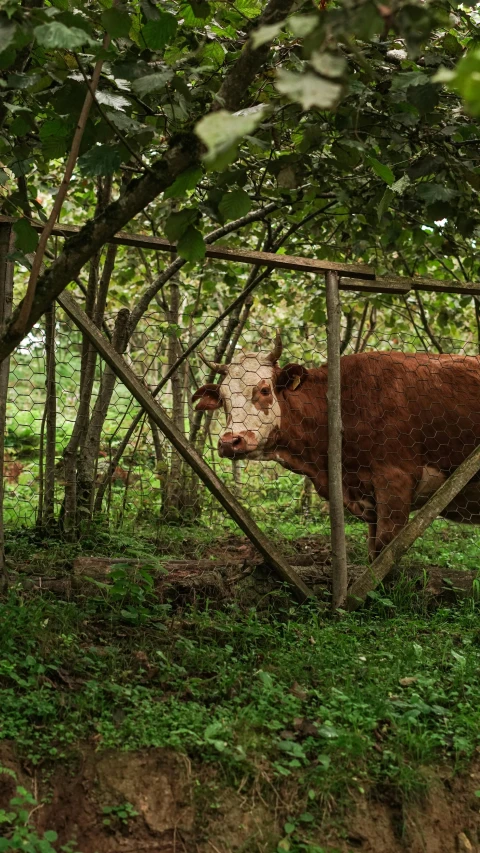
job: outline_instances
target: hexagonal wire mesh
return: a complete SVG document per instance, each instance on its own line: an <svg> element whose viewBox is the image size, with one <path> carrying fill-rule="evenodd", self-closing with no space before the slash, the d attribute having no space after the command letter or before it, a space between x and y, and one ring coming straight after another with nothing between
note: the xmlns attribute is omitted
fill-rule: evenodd
<svg viewBox="0 0 480 853"><path fill-rule="evenodd" d="M382 526L375 546L384 545L397 529L480 440L480 414L477 360L463 358L476 352L473 342L447 341L451 353L441 358L425 356L426 343L418 331L400 335L371 321L350 339L344 355L365 351L360 372L351 360L345 359L342 385L344 398L344 454L350 509L368 523L381 514ZM254 305L246 308L238 325L231 328L226 320L208 339L204 350L210 358L220 351L223 363L234 363L222 384L221 401L213 387L203 412L196 409L191 396L206 383L218 383L218 377L195 356L187 360L160 392L159 400L181 430L268 531L289 536L328 531L328 509L301 472L323 472L316 480L325 482L325 370L308 374L321 407L300 395L304 378L301 370L282 377L284 396L304 403L290 407L288 430L299 439L289 448L291 473L278 465L279 453L274 451L272 461L257 461L262 443L271 441L272 428L279 425L279 380L267 358L276 330L262 322ZM145 415L130 435L128 431L140 409L124 386L117 380L97 423L91 504L102 511L111 524L132 527L143 521L191 524L201 515L213 525L233 527L220 507ZM5 477L5 526L31 525L38 519L45 463L45 336L43 324L37 325L12 357L7 410ZM57 308L55 337L56 427L55 515L63 513L66 481L64 453L78 419L81 388L82 337L70 320ZM129 342L125 359L152 390L172 364L213 318L191 315L182 328L170 324L160 310L150 310L141 320ZM284 322L282 364L295 363L307 368L320 367L326 358L326 329ZM475 486L446 514L455 521L478 521L480 510ZM101 402L107 370L97 356L92 404ZM355 540L359 525L352 519L346 530ZM359 545L359 561L366 559L363 546ZM383 351L392 353L388 358L374 355ZM113 328L113 316L106 323Z"/></svg>

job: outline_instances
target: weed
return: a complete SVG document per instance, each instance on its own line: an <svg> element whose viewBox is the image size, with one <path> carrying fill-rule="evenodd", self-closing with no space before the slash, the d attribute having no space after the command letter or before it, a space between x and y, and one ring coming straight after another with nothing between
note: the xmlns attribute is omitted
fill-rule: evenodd
<svg viewBox="0 0 480 853"><path fill-rule="evenodd" d="M16 786L16 796L11 798L8 810L0 808L0 851L11 851L17 853L22 849L31 853L56 853L57 848L52 845L57 841L57 833L50 829L39 835L36 830L31 824L31 818L38 805L34 797L23 786ZM9 775L16 779L16 774L11 770L0 765L0 774ZM59 848L62 853L74 853L73 845L70 843Z"/></svg>
<svg viewBox="0 0 480 853"><path fill-rule="evenodd" d="M102 812L105 816L103 820L103 825L114 829L116 825L120 825L127 826L130 821L139 814L135 809L131 803L127 802L123 804L111 806L104 806Z"/></svg>

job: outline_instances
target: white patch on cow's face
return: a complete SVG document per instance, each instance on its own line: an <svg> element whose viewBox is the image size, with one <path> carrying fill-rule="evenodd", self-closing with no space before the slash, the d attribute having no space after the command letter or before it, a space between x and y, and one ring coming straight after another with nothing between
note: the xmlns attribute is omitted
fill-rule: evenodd
<svg viewBox="0 0 480 853"><path fill-rule="evenodd" d="M246 455L250 458L263 459L263 449L273 429L280 425L280 407L274 388L274 368L266 353L242 353L228 366L228 372L220 387L220 394L223 401L227 417L227 428L220 436L220 445L227 436L246 435L247 449L242 455Z"/></svg>

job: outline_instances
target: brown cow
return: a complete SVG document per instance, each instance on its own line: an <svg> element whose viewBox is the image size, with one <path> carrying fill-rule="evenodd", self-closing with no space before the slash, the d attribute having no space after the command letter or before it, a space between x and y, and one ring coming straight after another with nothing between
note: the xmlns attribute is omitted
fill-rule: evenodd
<svg viewBox="0 0 480 853"><path fill-rule="evenodd" d="M480 357L374 352L345 356L341 360L343 439L343 483L344 505L355 516L369 524L369 552L372 560L407 522L410 511L419 508L480 442ZM221 457L275 460L289 470L310 477L321 498L328 499L327 448L327 365L311 370L295 363L279 368L277 361L283 349L279 336L272 353L240 352L229 366L207 363L224 377L221 385L207 384L196 392L197 409L210 410L223 407L227 416L227 428L220 436L218 447ZM480 524L480 478L474 478L442 514L446 518L460 522Z"/></svg>

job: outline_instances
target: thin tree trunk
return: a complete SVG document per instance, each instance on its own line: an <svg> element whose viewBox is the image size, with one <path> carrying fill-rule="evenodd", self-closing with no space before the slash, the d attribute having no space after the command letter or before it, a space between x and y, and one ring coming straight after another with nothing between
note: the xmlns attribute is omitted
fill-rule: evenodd
<svg viewBox="0 0 480 853"><path fill-rule="evenodd" d="M0 591L5 591L8 587L8 573L5 560L5 538L3 509L4 505L4 468L5 446L6 414L10 359L6 358L0 363ZM14 243L12 227L7 224L0 224L0 333L2 335L12 311L13 289L13 263L7 259L8 254L12 251Z"/></svg>
<svg viewBox="0 0 480 853"><path fill-rule="evenodd" d="M54 519L56 440L56 388L55 369L56 365L55 346L55 303L53 303L45 314L46 350L46 431L45 454L45 478L44 505L42 519L42 524L50 524Z"/></svg>
<svg viewBox="0 0 480 853"><path fill-rule="evenodd" d="M299 513L302 517L308 518L311 516L314 492L313 483L309 477L305 477L300 498L298 505Z"/></svg>
<svg viewBox="0 0 480 853"><path fill-rule="evenodd" d="M342 441L343 431L341 411L341 379L340 330L341 308L338 287L338 275L329 271L326 275L326 295L328 326L327 349L328 381L327 393L328 411L328 456L329 504L331 527L332 569L332 609L336 610L344 604L347 592L347 567L343 499L342 452Z"/></svg>
<svg viewBox="0 0 480 853"><path fill-rule="evenodd" d="M116 376L109 366L106 366L102 378L101 387L92 412L85 439L78 459L77 472L77 500L78 510L84 518L79 518L77 522L90 517L92 512L94 487L95 471L100 444L102 430L111 400L116 380ZM129 318L129 309L123 308L117 314L112 342L113 347L118 353L123 354L126 345L127 335L127 326Z"/></svg>
<svg viewBox="0 0 480 853"><path fill-rule="evenodd" d="M442 347L440 343L434 334L429 324L427 316L425 310L423 301L418 291L415 291L415 294L420 313L422 324L431 342L439 354L443 353Z"/></svg>
<svg viewBox="0 0 480 853"><path fill-rule="evenodd" d="M361 318L355 346L354 350L355 354L359 352L362 344L362 339L363 331L368 311L369 305L369 300L367 299L365 303Z"/></svg>
<svg viewBox="0 0 480 853"><path fill-rule="evenodd" d="M84 336L82 343L79 403L77 414L71 436L63 453L64 466L65 492L63 508L63 527L68 538L76 538L77 510L77 457L79 448L83 445L89 424L91 398L93 391L97 355L95 349ZM102 323L105 305L115 254L108 251L99 288L98 286L98 271L100 259L100 251L91 260L85 308L86 314L95 321L100 329ZM105 179L105 184L100 180L97 186L97 198L96 215L100 214L108 203L111 192L111 179Z"/></svg>
<svg viewBox="0 0 480 853"><path fill-rule="evenodd" d="M161 514L164 521L178 521L182 515L183 491L183 477L181 457L174 451L172 451L168 476L165 481L162 499L162 509ZM184 410L183 385L180 371L176 370L171 377L172 411L171 419L177 428L183 435L185 431L184 422ZM177 327L179 322L180 298L180 290L177 282L173 280L170 286L170 306L167 319L171 327ZM179 358L180 350L175 328L169 333L168 352L168 369L170 370Z"/></svg>

